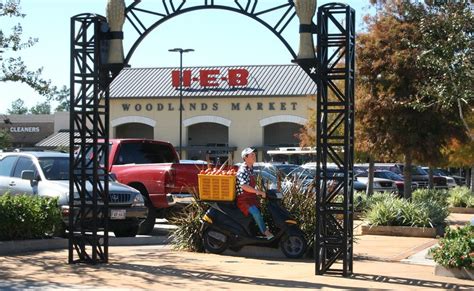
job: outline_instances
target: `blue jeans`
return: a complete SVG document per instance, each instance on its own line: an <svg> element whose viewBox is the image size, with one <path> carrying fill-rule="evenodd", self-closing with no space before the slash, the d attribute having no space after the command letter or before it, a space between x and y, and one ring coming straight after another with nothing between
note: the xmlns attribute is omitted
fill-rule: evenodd
<svg viewBox="0 0 474 291"><path fill-rule="evenodd" d="M253 217L261 233L264 234L266 229L266 225L265 224L262 216L258 208L254 205L251 205L248 210L249 212Z"/></svg>

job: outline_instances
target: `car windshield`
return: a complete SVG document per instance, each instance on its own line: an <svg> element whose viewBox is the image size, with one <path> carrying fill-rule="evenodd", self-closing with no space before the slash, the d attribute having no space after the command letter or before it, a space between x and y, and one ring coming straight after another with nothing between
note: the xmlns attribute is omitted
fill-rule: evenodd
<svg viewBox="0 0 474 291"><path fill-rule="evenodd" d="M287 175L294 170L300 166L294 165L282 164L280 165L275 165L275 168L279 169L277 170Z"/></svg>
<svg viewBox="0 0 474 291"><path fill-rule="evenodd" d="M316 174L316 170L314 169L299 167L298 167L288 175L297 178L314 178Z"/></svg>
<svg viewBox="0 0 474 291"><path fill-rule="evenodd" d="M388 179L396 181L402 181L403 179L403 177L397 174L390 171L382 171L380 172L376 172L375 175L377 177Z"/></svg>
<svg viewBox="0 0 474 291"><path fill-rule="evenodd" d="M69 157L42 157L38 159L41 168L47 180L69 180Z"/></svg>
<svg viewBox="0 0 474 291"><path fill-rule="evenodd" d="M447 173L440 169L434 169L433 171L434 175L441 176L449 176Z"/></svg>

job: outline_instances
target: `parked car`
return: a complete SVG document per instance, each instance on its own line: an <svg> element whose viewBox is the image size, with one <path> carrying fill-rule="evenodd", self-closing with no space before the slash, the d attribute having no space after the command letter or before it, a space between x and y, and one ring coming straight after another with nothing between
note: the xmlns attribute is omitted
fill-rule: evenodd
<svg viewBox="0 0 474 291"><path fill-rule="evenodd" d="M398 194L403 197L404 191L404 187L405 183L403 177L393 172L386 170L375 170L374 173L374 178L380 179L384 179L394 181L396 186L398 190ZM368 173L366 170L365 172L361 172L356 176L359 177L367 177L368 179ZM411 184L412 186L412 190L414 190L418 188L418 184L416 182L412 182Z"/></svg>
<svg viewBox="0 0 474 291"><path fill-rule="evenodd" d="M417 183L419 188L428 188L429 184L429 180L428 173L419 166L413 165L411 168L412 181ZM380 170L386 170L391 171L403 177L404 164L398 163L375 163L374 165L375 169ZM445 178L441 177L434 177L434 181L433 179L435 189L447 189L447 182ZM368 168L368 164L358 164L355 166L359 167L363 166Z"/></svg>
<svg viewBox="0 0 474 291"><path fill-rule="evenodd" d="M286 177L290 172L299 167L298 165L292 164L277 163L261 162L256 162L258 163L254 163L253 168L255 173L257 174L261 172L261 171L265 171L275 175L279 173L283 175L283 177ZM238 163L237 166L241 166L241 163Z"/></svg>
<svg viewBox="0 0 474 291"><path fill-rule="evenodd" d="M303 187L307 187L312 184L316 176L316 163L308 163L301 166L292 171L286 178L292 183L298 183ZM328 177L333 179L329 179L329 186L333 186L337 181L337 177L342 177L343 173L339 172L337 167L333 165L328 165L327 170ZM366 185L363 183L354 179L353 181L354 191L366 191Z"/></svg>
<svg viewBox="0 0 474 291"><path fill-rule="evenodd" d="M451 176L446 172L441 169L436 168L434 169L433 170L433 175L436 176L445 178L447 183L448 188L453 188L457 186L458 186L458 184L455 179L455 178ZM429 171L429 167L423 167L421 168L427 172ZM459 180L459 178L466 180L462 177L458 176L458 180Z"/></svg>
<svg viewBox="0 0 474 291"><path fill-rule="evenodd" d="M136 189L142 194L145 199L145 204L148 208L148 214L146 219L140 226L139 234L148 234L153 230L157 216L162 215L178 204L186 204L192 202L194 189L198 189L198 173L203 169L207 168L206 162L196 162L187 160L180 162L179 157L173 145L168 142L138 138L136 139L110 139L109 164L109 172L114 174L119 182L123 183ZM176 207L178 211L180 207Z"/></svg>
<svg viewBox="0 0 474 291"><path fill-rule="evenodd" d="M69 209L69 185L70 181L69 172L69 154L43 151L44 152L26 152L0 153L0 195L7 192L13 195L36 195L46 197L57 197L65 226L68 225ZM133 188L109 179L109 215L110 219L109 224L110 229L117 237L132 237L136 235L140 225L147 216L147 209L144 204L144 200L140 192ZM86 187L92 190L92 186L89 182ZM75 193L75 197L79 197L79 194Z"/></svg>

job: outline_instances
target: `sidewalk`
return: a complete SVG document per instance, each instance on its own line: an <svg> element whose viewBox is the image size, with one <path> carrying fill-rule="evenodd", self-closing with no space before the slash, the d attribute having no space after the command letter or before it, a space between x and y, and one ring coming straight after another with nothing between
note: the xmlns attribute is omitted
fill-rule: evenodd
<svg viewBox="0 0 474 291"><path fill-rule="evenodd" d="M219 255L172 251L168 245L155 246L110 247L110 264L92 266L88 265L67 265L67 250L0 257L0 289L52 288L97 289L110 289L199 290L288 290L329 288L334 289L357 289L361 288L398 289L438 288L447 289L474 289L474 282L447 277L434 276L432 266L412 265L382 260L387 257L393 258L392 254L385 253L378 257L373 249L373 257L381 260L356 259L354 263L354 274L350 279L337 276L314 276L315 268L314 261L306 260L259 259L224 255ZM400 239L373 237L369 236L371 241L378 241L381 250L383 245L388 249L395 242L399 245ZM356 253L368 253L369 249L364 249L365 239L361 238L356 246Z"/></svg>
<svg viewBox="0 0 474 291"><path fill-rule="evenodd" d="M67 265L67 250L48 251L0 257L0 289L13 290L32 288L43 289L113 289L128 290L132 289L189 290L266 290L365 289L474 289L474 282L472 281L434 275L434 267L426 264L427 259L421 254L436 243L436 239L363 235L356 237L354 248L354 275L348 278L332 275L316 276L314 260L290 260L278 258L270 258L260 249L255 249L253 254L241 253L237 256L229 255L218 255L175 251L168 245L128 246L109 246L109 264L97 265Z"/></svg>

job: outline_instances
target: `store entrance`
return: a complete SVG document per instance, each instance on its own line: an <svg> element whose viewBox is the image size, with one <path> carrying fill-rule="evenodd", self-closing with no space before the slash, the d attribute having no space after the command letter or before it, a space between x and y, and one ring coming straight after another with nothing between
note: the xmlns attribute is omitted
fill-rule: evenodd
<svg viewBox="0 0 474 291"><path fill-rule="evenodd" d="M200 123L189 126L187 130L188 131L188 135L187 158L193 160L209 160L214 163L222 163L227 159L229 154L228 150L229 130L227 126L215 123L205 122L207 123Z"/></svg>
<svg viewBox="0 0 474 291"><path fill-rule="evenodd" d="M115 128L115 135L113 135L117 138L139 138L154 139L154 136L153 127L150 126L145 124L139 123L126 123L128 124L123 124L116 127Z"/></svg>

